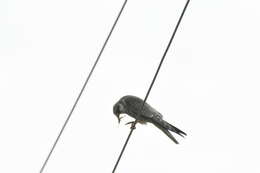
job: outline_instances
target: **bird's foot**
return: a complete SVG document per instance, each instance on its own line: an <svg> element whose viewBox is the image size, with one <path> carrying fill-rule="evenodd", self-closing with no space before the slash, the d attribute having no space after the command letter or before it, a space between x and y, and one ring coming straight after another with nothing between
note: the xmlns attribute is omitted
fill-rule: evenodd
<svg viewBox="0 0 260 173"><path fill-rule="evenodd" d="M133 124L135 121L129 121L131 122L127 122L125 125Z"/></svg>
<svg viewBox="0 0 260 173"><path fill-rule="evenodd" d="M126 125L132 124L131 125L130 129L131 128L132 129L136 129L135 125L136 125L135 121L132 121L125 124Z"/></svg>

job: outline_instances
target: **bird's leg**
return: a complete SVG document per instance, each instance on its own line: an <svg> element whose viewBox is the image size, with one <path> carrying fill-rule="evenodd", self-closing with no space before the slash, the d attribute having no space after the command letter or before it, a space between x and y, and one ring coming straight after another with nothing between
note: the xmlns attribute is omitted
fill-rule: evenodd
<svg viewBox="0 0 260 173"><path fill-rule="evenodd" d="M129 128L134 129L136 128L135 125L135 121L131 121L125 124L126 125L131 124L131 127Z"/></svg>
<svg viewBox="0 0 260 173"><path fill-rule="evenodd" d="M131 122L128 122L124 125L132 124L136 121L130 121Z"/></svg>

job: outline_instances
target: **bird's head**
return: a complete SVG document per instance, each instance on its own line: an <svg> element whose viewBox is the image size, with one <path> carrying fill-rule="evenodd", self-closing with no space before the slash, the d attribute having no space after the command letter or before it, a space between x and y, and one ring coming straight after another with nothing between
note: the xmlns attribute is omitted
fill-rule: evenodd
<svg viewBox="0 0 260 173"><path fill-rule="evenodd" d="M125 113L125 108L124 104L121 100L119 101L115 104L113 108L113 112L118 119L118 123L120 123L120 120L124 117L120 117L120 114Z"/></svg>

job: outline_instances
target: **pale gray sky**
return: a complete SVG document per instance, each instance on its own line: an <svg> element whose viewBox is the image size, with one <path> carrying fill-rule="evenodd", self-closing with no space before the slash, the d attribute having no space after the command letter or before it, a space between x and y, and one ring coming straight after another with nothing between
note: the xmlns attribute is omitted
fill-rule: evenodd
<svg viewBox="0 0 260 173"><path fill-rule="evenodd" d="M180 145L176 145L159 130L151 125L144 126L138 125L118 167L117 172L182 173L198 172L202 173L259 172L260 142L259 138L260 70L259 49L260 31L259 18L259 1L224 0L214 1L191 1L186 14L147 102L163 114L165 119L186 132L188 136L184 139L178 138ZM30 173L38 172L56 137L96 57L123 2L122 0L109 1L105 0L86 1L80 0L73 1L49 0L42 1L28 0L0 0L0 100L1 106L0 115L0 172L11 173L23 172ZM46 168L45 173L56 173L111 172L123 144L129 132L129 127L125 126L126 118L120 126L112 112L112 105L123 95L130 94L144 98L160 59L185 2L168 0L161 1L129 0L121 19L79 103Z"/></svg>

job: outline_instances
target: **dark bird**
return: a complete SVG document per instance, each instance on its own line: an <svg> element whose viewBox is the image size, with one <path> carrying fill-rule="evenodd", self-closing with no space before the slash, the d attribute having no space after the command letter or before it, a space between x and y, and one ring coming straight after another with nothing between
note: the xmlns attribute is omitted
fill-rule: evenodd
<svg viewBox="0 0 260 173"><path fill-rule="evenodd" d="M152 123L154 125L167 135L171 140L178 144L178 142L169 131L171 131L183 137L187 135L187 134L176 127L175 127L169 123L164 120L162 114L160 113L148 104L146 102L144 105L142 110L141 112L142 103L143 105L143 100L135 96L128 95L123 97L115 104L113 108L113 112L116 116L118 119L119 124L120 120L124 117L120 117L120 114L126 114L136 119L137 122L142 124L146 124L146 122ZM130 122L126 124L132 124L132 127L134 122Z"/></svg>

